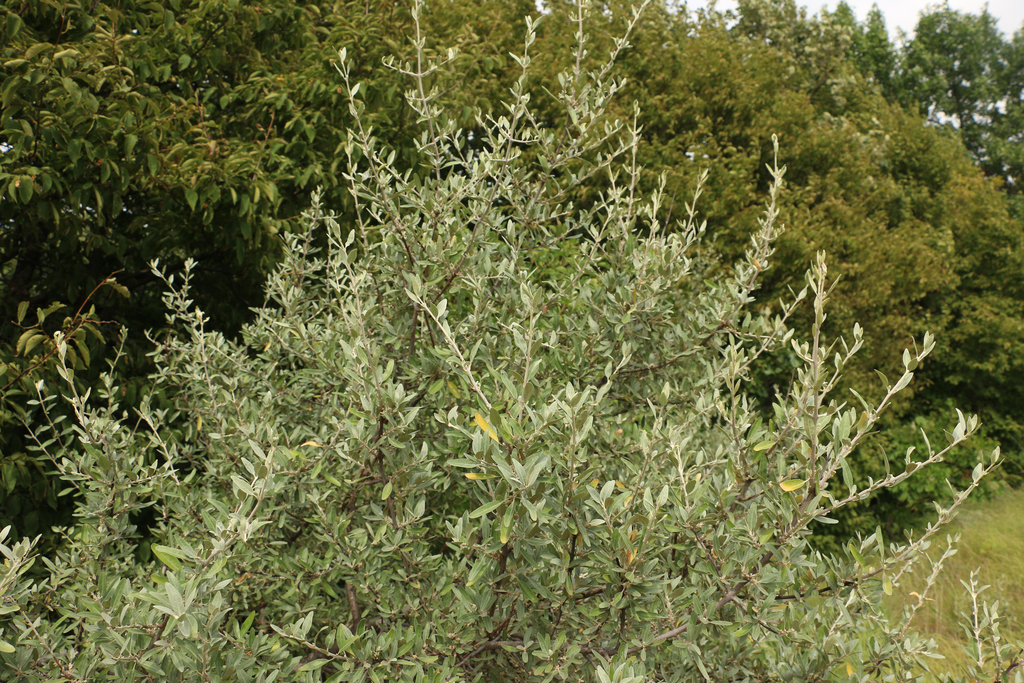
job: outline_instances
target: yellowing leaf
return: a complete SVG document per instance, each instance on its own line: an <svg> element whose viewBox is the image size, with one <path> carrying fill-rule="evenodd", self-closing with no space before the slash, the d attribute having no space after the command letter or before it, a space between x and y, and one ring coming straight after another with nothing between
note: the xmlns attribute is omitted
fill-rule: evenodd
<svg viewBox="0 0 1024 683"><path fill-rule="evenodd" d="M449 390L453 397L457 399L461 397L460 393L456 385L451 381L447 381L447 386Z"/></svg>
<svg viewBox="0 0 1024 683"><path fill-rule="evenodd" d="M495 475L490 475L488 474L471 472L464 475L467 479L474 480L485 480L489 479L494 478Z"/></svg>
<svg viewBox="0 0 1024 683"><path fill-rule="evenodd" d="M807 480L791 479L792 480L787 480L780 483L780 487L787 492L791 492L796 490L800 488L805 484Z"/></svg>
<svg viewBox="0 0 1024 683"><path fill-rule="evenodd" d="M310 440L301 444L301 446L310 446L320 448L324 447L323 446L315 441Z"/></svg>
<svg viewBox="0 0 1024 683"><path fill-rule="evenodd" d="M496 442L500 441L496 432L482 415L478 411L475 415L475 422L490 438Z"/></svg>
<svg viewBox="0 0 1024 683"><path fill-rule="evenodd" d="M854 669L851 663L847 661L846 667L847 673L850 677L854 675Z"/></svg>
<svg viewBox="0 0 1024 683"><path fill-rule="evenodd" d="M757 452L767 450L775 445L775 441L764 441L759 443L753 447L753 451Z"/></svg>
<svg viewBox="0 0 1024 683"><path fill-rule="evenodd" d="M196 431L201 433L202 429L202 424L203 420L201 415L197 416L197 422Z"/></svg>

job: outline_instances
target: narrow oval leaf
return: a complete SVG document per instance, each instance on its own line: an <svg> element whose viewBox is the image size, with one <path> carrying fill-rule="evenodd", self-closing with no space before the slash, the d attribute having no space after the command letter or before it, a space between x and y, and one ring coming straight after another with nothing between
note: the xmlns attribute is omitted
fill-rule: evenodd
<svg viewBox="0 0 1024 683"><path fill-rule="evenodd" d="M390 496L392 492L393 488L392 483L389 481L384 487L381 496L381 500L387 500Z"/></svg>
<svg viewBox="0 0 1024 683"><path fill-rule="evenodd" d="M91 360L91 356L87 344L78 338L72 338L79 351L79 355L81 358L85 367L89 367Z"/></svg>
<svg viewBox="0 0 1024 683"><path fill-rule="evenodd" d="M504 501L499 500L488 503L481 506L469 514L469 518L473 519L481 517L497 509Z"/></svg>
<svg viewBox="0 0 1024 683"><path fill-rule="evenodd" d="M178 617L182 616L185 612L186 609L183 596L177 588L170 582L165 583L165 589L167 594L169 606L173 612L173 616Z"/></svg>
<svg viewBox="0 0 1024 683"><path fill-rule="evenodd" d="M900 391L904 389L912 381L914 374L913 372L907 372L899 380L894 388L894 391Z"/></svg>
<svg viewBox="0 0 1024 683"><path fill-rule="evenodd" d="M38 344L46 339L44 334L36 332L30 337L26 341L24 349L24 356L27 356Z"/></svg>
<svg viewBox="0 0 1024 683"><path fill-rule="evenodd" d="M16 355L23 354L25 346L29 338L30 338L37 333L35 329L30 329L21 334L16 344Z"/></svg>
<svg viewBox="0 0 1024 683"><path fill-rule="evenodd" d="M480 465L478 461L466 458L457 458L448 461L448 464L455 467L474 468Z"/></svg>
<svg viewBox="0 0 1024 683"><path fill-rule="evenodd" d="M805 484L807 480L791 479L792 480L787 480L780 483L780 487L787 492L791 492L796 490L800 488Z"/></svg>
<svg viewBox="0 0 1024 683"><path fill-rule="evenodd" d="M849 542L847 546L857 563L862 567L866 567L867 563L857 547L852 543L854 542Z"/></svg>
<svg viewBox="0 0 1024 683"><path fill-rule="evenodd" d="M175 549L160 545L154 544L150 548L151 552L164 564L173 571L177 571L181 569L181 563L177 557L172 553L177 551Z"/></svg>
<svg viewBox="0 0 1024 683"><path fill-rule="evenodd" d="M490 438L496 442L500 442L496 432L482 415L478 411L475 415L475 422Z"/></svg>

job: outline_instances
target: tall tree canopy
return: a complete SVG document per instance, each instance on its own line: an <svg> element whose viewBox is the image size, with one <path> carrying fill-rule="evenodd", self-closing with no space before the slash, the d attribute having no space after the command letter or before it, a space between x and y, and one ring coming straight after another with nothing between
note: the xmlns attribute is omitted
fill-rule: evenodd
<svg viewBox="0 0 1024 683"><path fill-rule="evenodd" d="M44 336L61 325L81 338L79 382L93 384L105 345L85 331L84 320L110 340L109 319L131 328L124 404L134 405L149 368L142 332L163 326L160 288L146 265L156 257L173 270L193 257L193 297L211 314L210 326L232 335L259 301L264 275L279 256L279 236L292 230L317 185L341 221L355 220L352 198L340 180L351 116L331 60L347 45L372 134L395 152L394 167L417 175L424 124L402 107L408 83L383 65L384 58L412 59L417 35L403 6L386 2L225 2L55 6L43 2L7 0L3 48L0 232L4 384L0 515L31 532L50 524L22 513L58 492L27 444L18 422L37 418L23 400L34 379L54 376L34 366L54 350ZM958 396L982 417L987 436L1001 441L1012 458L1024 451L1024 399L1017 378L1024 369L1024 237L1013 201L1020 159L1021 75L1021 33L1012 44L992 42L990 21L937 9L933 37L901 52L891 45L879 12L857 25L847 7L813 18L790 0L744 0L733 17L710 11L691 17L667 4L650 8L612 72L628 81L615 113L641 124L646 143L638 151L644 190L664 179L670 218L679 217L702 169L711 177L700 205L715 241L704 248L732 258L745 252L768 188L762 170L771 157L771 135L781 136L783 161L791 167L779 206L788 231L778 240L779 264L765 279L756 307L771 305L792 286L799 289L809 258L824 247L842 274L827 323L831 332L864 326L866 350L845 373L852 383L882 391L873 369L889 373L910 336L933 330L943 351L921 368L914 395L929 409L889 442L890 455L918 442L915 426L930 427ZM413 84L413 100L434 92L451 113L445 123L480 130L474 108L490 109L514 81L519 66L507 57L522 39L519 16L536 11L532 3L461 0L424 11L425 54L443 57L438 69ZM558 73L570 62L577 28L559 0L540 24L530 88L540 125L559 130L571 123L556 98ZM961 24L976 43L963 56L990 65L963 102L980 133L929 124L949 103L938 74L914 87L914 64L955 65ZM631 16L627 1L610 0L595 8L605 19L592 26L588 60L607 53ZM969 474L975 457L967 453L885 511L894 525L899 511L921 512L943 478ZM766 409L789 385L794 359L780 351L755 388ZM609 181L589 174L597 149L561 170L586 176L586 183L571 183L573 201L593 207ZM78 318L55 312L36 331L34 310L62 300L74 312L109 273L132 297L120 300L117 287L100 288ZM862 454L860 465L872 476L884 471L884 457ZM21 301L29 301L26 317L13 325ZM480 146L480 136L468 135L464 145ZM969 77L950 69L945 79Z"/></svg>
<svg viewBox="0 0 1024 683"><path fill-rule="evenodd" d="M890 374L909 335L934 331L944 352L917 371L923 383L914 390L915 403L928 409L882 444L891 459L902 458L907 446L923 447L918 427L924 427L932 439L941 439L940 419L957 399L981 414L988 438L1001 441L1010 455L1009 475L1020 477L1024 396L1017 380L1024 368L1024 228L1012 216L998 180L987 178L953 130L929 124L917 109L888 98L873 74L865 75L851 58L864 43L842 12L812 18L792 2L741 2L738 23L714 12L695 18L673 13L652 14L620 64L620 74L630 79L622 102L638 101L638 119L648 143L639 154L651 189L665 172L667 201L680 211L702 168L710 169L709 182L701 203L718 250L734 258L749 248L749 237L756 229L757 208L767 189L761 171L770 158L770 136L778 133L789 172L780 207L787 229L777 242L781 257L758 294L758 306L770 305L803 282L803 268L817 249L827 249L843 276L834 294L828 328L837 333L859 322L867 327L865 354L847 371L852 384L885 387L874 371ZM962 452L959 461L946 464L884 504L865 509L860 524L886 523L897 529L931 510L930 501L951 481L969 475L977 453ZM792 368L784 353L761 387L767 403L788 390ZM880 450L860 454L859 466L873 476L883 476L888 465ZM877 63L886 63L880 16L868 20L878 46ZM856 401L843 387L836 398Z"/></svg>
<svg viewBox="0 0 1024 683"><path fill-rule="evenodd" d="M53 518L37 519L41 499L56 506L56 487L39 473L49 468L30 454L20 425L37 417L23 401L33 382L47 375L54 347L28 327L40 321L34 312L62 301L68 309L51 313L39 331L49 333L59 326L79 340L71 350L85 385L96 382L103 356L114 333L103 320L124 324L130 334L121 367L128 406L136 405L150 368L144 332L164 325L160 288L148 266L155 258L175 272L189 257L196 262L193 296L210 314L213 328L233 334L262 300L263 279L279 255L279 235L294 230L314 188L321 185L335 212L352 212L352 201L339 178L351 116L332 62L341 46L351 49L353 75L365 89L366 122L396 153L395 168L416 168L420 127L401 105L408 83L382 62L393 55L400 63L414 53L408 8L390 2L293 2L289 0L143 3L8 1L2 4L0 87L3 108L0 147L0 418L0 524L15 521L26 534L47 529ZM461 50L420 85L443 90L444 101L471 123L473 106L491 107L491 89L507 84L506 59L521 29L502 30L504 12L527 12L522 3L472 2L472 12L425 14L422 26L431 33L428 56L438 42ZM95 288L115 271L120 288ZM17 317L20 302L28 302L26 318ZM86 335L85 319L95 333Z"/></svg>

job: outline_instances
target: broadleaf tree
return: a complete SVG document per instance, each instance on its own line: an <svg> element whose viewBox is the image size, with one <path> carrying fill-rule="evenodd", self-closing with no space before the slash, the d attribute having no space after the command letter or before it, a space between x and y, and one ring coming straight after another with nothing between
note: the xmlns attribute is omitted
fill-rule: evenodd
<svg viewBox="0 0 1024 683"><path fill-rule="evenodd" d="M0 326L0 524L13 523L15 536L34 535L71 519L47 464L30 454L24 426L40 417L25 400L38 380L55 381L53 332L76 338L69 355L82 389L98 385L100 371L117 351L118 325L129 329L117 370L125 407L136 407L148 388L147 332L164 324L160 285L147 264L158 257L170 272L193 259L193 295L219 330L234 335L260 300L264 279L280 255L279 234L298 229L312 189L319 185L335 211L348 215L353 207L340 178L341 146L351 121L330 62L339 46L353 51L352 69L372 97L365 119L396 152L396 167L415 168L417 126L401 103L405 84L381 63L386 55L411 56L409 10L388 2L210 2L129 3L13 1L0 3ZM515 4L473 1L464 16L434 13L423 18L432 42L423 49L430 55L438 39L461 49L455 61L425 78L426 87L443 89L446 104L466 122L468 107L485 106L495 90L504 90L503 64L516 32L495 30ZM471 80L457 88L461 75Z"/></svg>
<svg viewBox="0 0 1024 683"><path fill-rule="evenodd" d="M936 333L941 348L917 370L918 381L898 398L886 420L893 428L855 455L852 465L858 476L885 476L886 458L901 457L908 447L923 447L922 426L936 440L952 403L979 414L983 427L974 445L905 486L841 514L836 532L871 531L881 522L891 534L926 521L936 496L946 490L945 480L968 482L980 455L999 442L1008 462L1002 473L1018 483L1021 470L1021 386L1012 379L1021 372L1024 269L1020 247L1024 232L995 183L983 176L957 137L888 100L850 64L849 27L841 14L809 18L791 3L749 0L740 7L752 16L738 23L718 14L651 13L635 48L625 54L615 74L630 78L618 113L628 115L628 102L638 100L645 141L638 154L645 167L665 171L668 211L679 210L705 166L710 174L701 202L711 238L704 243L728 258L740 257L769 191L761 168L772 159L771 134L778 134L790 172L780 206L789 228L777 241L776 265L762 278L764 300L773 300L803 281L804 265L822 248L840 275L826 329L835 335L859 322L866 328L864 350L844 368L844 393L850 386L875 399L885 393L885 383L875 374L898 372L901 349L928 329ZM793 377L795 358L784 349L762 366L752 390L769 408L774 394L785 391ZM640 180L645 192L657 187L657 173ZM797 312L801 326L812 322L809 305Z"/></svg>

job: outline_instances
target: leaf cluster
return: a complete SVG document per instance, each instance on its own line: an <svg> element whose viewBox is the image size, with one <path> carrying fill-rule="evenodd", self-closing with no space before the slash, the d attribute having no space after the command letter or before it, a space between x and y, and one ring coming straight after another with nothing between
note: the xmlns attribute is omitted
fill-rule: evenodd
<svg viewBox="0 0 1024 683"><path fill-rule="evenodd" d="M550 95L566 111L561 128L540 125L529 103L534 24L527 19L523 51L513 57L520 70L505 108L478 117L473 146L424 79L456 53L429 58L418 29L412 58L389 63L410 79L409 108L428 132L420 140L421 174L395 165L396 154L366 125L364 91L342 49L337 62L354 125L343 149L355 221L338 221L315 194L305 233L288 234L281 263L268 280L267 301L236 341L208 327L210 318L190 297L193 261L177 273L153 270L166 284L171 335L159 341L154 382L173 391L180 416L142 402L136 423L123 415L116 378L107 373L95 394L77 391L64 334L54 334L63 399L36 386L45 415L66 399L75 420L36 425L36 446L77 495L77 523L35 579L31 541L0 545L7 560L0 584L0 656L12 680L112 680L551 681L913 679L930 647L908 629L911 616L890 624L879 605L928 545L939 524L896 544L878 529L824 555L808 545L817 523L829 524L835 512L940 462L977 430L977 418L959 413L944 445L928 446L879 479L857 478L848 461L936 345L930 334L902 355L902 370L878 400L840 401L834 392L865 336L855 325L849 341L824 335L829 298L836 292L822 253L776 314L750 311L760 278L772 265L784 168L769 164L769 201L742 257L722 264L697 248L707 226L696 218L700 184L680 226L667 230L664 191L641 191L637 125L606 116L606 105L621 87L610 66L630 43L618 37L608 61L587 60L586 2L572 7L576 57ZM764 420L747 390L757 363L783 345L800 363L794 383ZM969 484L938 512L941 525L998 462L997 451L974 469ZM607 185L594 204L580 207L568 195L599 175ZM151 509L159 538L146 548L131 517ZM788 326L802 301L813 311L806 340ZM184 438L163 426L183 418L190 426Z"/></svg>
<svg viewBox="0 0 1024 683"><path fill-rule="evenodd" d="M31 455L25 424L38 416L17 413L40 380L59 382L50 352L25 359L55 328L24 337L17 308L27 301L29 319L60 301L71 310L95 308L94 319L109 322L107 337L116 338L117 323L129 329L123 348L95 336L75 348L80 392L100 385L99 373L116 354L122 405L133 409L151 388L146 376L152 371L145 332L164 325L160 283L147 264L159 258L169 272L180 272L186 259L193 259L192 294L226 334L236 334L262 296L263 281L281 254L279 234L300 230L311 189L320 185L334 209L351 216L352 204L346 188L339 184L350 120L342 85L330 62L337 48L347 46L355 56L350 67L370 94L365 120L397 153L396 167L416 168L420 128L401 105L405 87L399 76L381 65L384 55L410 55L408 9L380 2L303 3L175 2L160 3L10 1L0 5L0 322L0 457L5 486L0 499L0 524L13 523L16 536L70 523L71 508L56 499L61 486L45 462ZM424 16L424 30L462 49L456 60L426 79L428 89L436 87L456 115L467 118L466 108L484 104L489 91L503 87L504 54L517 34L498 31L497 12L521 9L501 3L473 3L472 21L437 15ZM116 272L130 299L96 286Z"/></svg>

